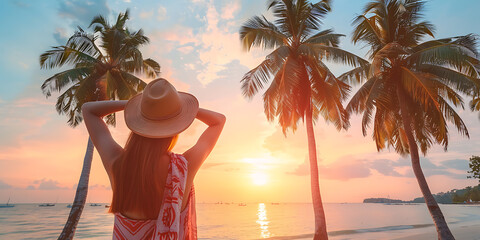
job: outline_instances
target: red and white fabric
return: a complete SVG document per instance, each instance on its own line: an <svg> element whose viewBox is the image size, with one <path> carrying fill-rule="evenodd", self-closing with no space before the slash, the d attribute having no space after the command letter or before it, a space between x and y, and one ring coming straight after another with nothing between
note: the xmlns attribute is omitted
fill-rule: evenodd
<svg viewBox="0 0 480 240"><path fill-rule="evenodd" d="M119 213L115 213L115 218L113 234L113 240L197 240L195 200L194 188L192 185L189 196L187 206L182 212L181 207L186 184L187 172L187 160L180 154L170 153L170 160L167 179L163 197L162 205L160 211L156 220L136 220L128 218Z"/></svg>

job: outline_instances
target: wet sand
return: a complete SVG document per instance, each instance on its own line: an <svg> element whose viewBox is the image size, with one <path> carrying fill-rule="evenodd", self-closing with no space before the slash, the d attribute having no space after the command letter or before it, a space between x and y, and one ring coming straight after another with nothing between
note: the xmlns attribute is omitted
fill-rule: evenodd
<svg viewBox="0 0 480 240"><path fill-rule="evenodd" d="M453 228L451 228L451 230L456 240L480 240L480 225L474 225L470 226L461 226ZM436 240L437 238L437 234L435 231L431 231L431 232L404 237L395 239L396 240Z"/></svg>

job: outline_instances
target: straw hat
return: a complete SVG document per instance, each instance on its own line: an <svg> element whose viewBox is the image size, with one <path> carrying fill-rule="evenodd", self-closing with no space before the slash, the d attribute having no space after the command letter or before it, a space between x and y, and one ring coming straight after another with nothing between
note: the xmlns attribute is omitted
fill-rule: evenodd
<svg viewBox="0 0 480 240"><path fill-rule="evenodd" d="M142 136L152 138L162 138L174 136L188 128L195 118L199 108L198 100L192 94L181 92L177 92L173 85L163 78L159 78L147 84L143 92L130 99L126 105L124 112L127 127L135 133Z"/></svg>

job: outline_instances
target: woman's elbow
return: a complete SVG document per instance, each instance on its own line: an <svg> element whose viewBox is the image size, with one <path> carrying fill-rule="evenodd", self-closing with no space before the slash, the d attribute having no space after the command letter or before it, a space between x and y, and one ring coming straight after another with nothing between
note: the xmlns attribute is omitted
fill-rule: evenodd
<svg viewBox="0 0 480 240"><path fill-rule="evenodd" d="M90 113L91 109L92 102L87 102L83 104L82 103L81 110L83 116L85 116L89 111Z"/></svg>
<svg viewBox="0 0 480 240"><path fill-rule="evenodd" d="M220 113L219 114L218 120L220 124L224 125L226 121L226 116Z"/></svg>

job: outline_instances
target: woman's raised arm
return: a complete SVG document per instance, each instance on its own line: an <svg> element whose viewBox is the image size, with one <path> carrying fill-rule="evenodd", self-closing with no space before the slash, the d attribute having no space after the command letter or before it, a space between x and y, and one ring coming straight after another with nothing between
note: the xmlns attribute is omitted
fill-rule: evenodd
<svg viewBox="0 0 480 240"><path fill-rule="evenodd" d="M104 116L124 109L127 102L125 99L121 101L106 101L88 102L82 105L82 110L83 118L91 139L101 158L104 166L108 174L110 175L112 169L113 163L118 156L120 156L123 151L122 147L114 141L108 128L103 119Z"/></svg>
<svg viewBox="0 0 480 240"><path fill-rule="evenodd" d="M208 110L200 108L197 113L196 118L201 121L208 125L208 127L203 133L200 137L195 145L184 153L185 158L187 159L191 168L196 172L200 167L204 161L208 156L214 147L223 129L226 119L226 117L222 114Z"/></svg>

